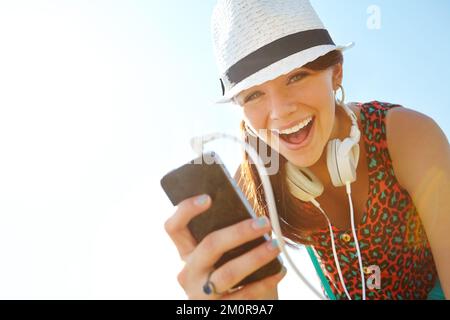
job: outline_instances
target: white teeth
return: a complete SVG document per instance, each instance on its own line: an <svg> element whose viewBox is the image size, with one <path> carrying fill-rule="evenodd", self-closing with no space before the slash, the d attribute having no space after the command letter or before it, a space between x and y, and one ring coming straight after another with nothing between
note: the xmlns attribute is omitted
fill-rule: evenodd
<svg viewBox="0 0 450 320"><path fill-rule="evenodd" d="M289 134L294 133L298 131L306 126L312 121L313 117L311 116L306 119L298 124L290 128L283 130L282 130L275 129L271 130L279 134Z"/></svg>

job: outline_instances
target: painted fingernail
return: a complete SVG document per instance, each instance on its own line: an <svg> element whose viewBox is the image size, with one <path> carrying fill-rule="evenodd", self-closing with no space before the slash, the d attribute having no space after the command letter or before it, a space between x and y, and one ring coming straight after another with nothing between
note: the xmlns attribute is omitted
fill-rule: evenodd
<svg viewBox="0 0 450 320"><path fill-rule="evenodd" d="M272 250L276 250L278 247L278 241L276 239L272 239L269 243L268 245L268 249L274 251Z"/></svg>
<svg viewBox="0 0 450 320"><path fill-rule="evenodd" d="M198 206L202 206L206 204L209 198L209 196L205 194L199 196L195 199L194 203Z"/></svg>
<svg viewBox="0 0 450 320"><path fill-rule="evenodd" d="M262 216L260 217L259 217L252 222L252 227L257 230L263 228L268 225L268 221L266 217Z"/></svg>

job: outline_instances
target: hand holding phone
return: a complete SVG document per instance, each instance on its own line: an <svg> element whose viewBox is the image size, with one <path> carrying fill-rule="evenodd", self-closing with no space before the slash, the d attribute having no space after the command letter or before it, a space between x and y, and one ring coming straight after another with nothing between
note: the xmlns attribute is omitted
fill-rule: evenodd
<svg viewBox="0 0 450 320"><path fill-rule="evenodd" d="M279 249L272 244L267 234L270 230L270 224L267 218L256 219L251 206L221 162L217 154L213 152L196 159L169 173L161 180L161 184L172 202L178 208L166 224L166 229L187 264L178 278L189 297L206 298L201 291L202 285L212 270L211 278L219 292L244 286L242 290L236 291L233 295L243 295L270 298L276 297L276 286L283 276L282 265L278 257ZM196 205L194 199L200 194L208 194L211 198L203 205ZM211 165L203 161L204 156L215 160Z"/></svg>

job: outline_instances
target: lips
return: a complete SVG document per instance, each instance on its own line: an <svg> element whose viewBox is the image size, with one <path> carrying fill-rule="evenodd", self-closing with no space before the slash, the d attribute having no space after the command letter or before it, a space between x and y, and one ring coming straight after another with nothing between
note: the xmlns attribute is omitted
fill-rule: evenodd
<svg viewBox="0 0 450 320"><path fill-rule="evenodd" d="M276 134L280 134L281 131L286 131L284 130L290 129L305 122L310 121L308 120L314 117L312 116L308 116L301 120L291 122L288 124L279 128L275 128L271 129L270 130Z"/></svg>
<svg viewBox="0 0 450 320"><path fill-rule="evenodd" d="M306 126L297 131L293 133L287 134L280 134L280 138L292 144L296 144L296 145L301 143L307 138L309 131L312 126L314 119L312 119Z"/></svg>
<svg viewBox="0 0 450 320"><path fill-rule="evenodd" d="M277 135L280 139L280 140L285 146L287 148L291 150L296 150L301 148L307 145L312 139L313 134L315 126L315 118L314 116L310 123L303 128L298 131L298 132L290 134L281 134Z"/></svg>

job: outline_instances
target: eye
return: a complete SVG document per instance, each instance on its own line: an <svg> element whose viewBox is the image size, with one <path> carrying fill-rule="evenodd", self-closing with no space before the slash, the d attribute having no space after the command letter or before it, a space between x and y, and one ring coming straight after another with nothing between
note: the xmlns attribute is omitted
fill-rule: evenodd
<svg viewBox="0 0 450 320"><path fill-rule="evenodd" d="M289 78L288 83L288 84L299 81L309 75L307 72L300 72L296 74Z"/></svg>
<svg viewBox="0 0 450 320"><path fill-rule="evenodd" d="M257 92L254 92L246 96L244 100L244 103L246 103L255 99L262 95L263 94L259 91L255 91Z"/></svg>

